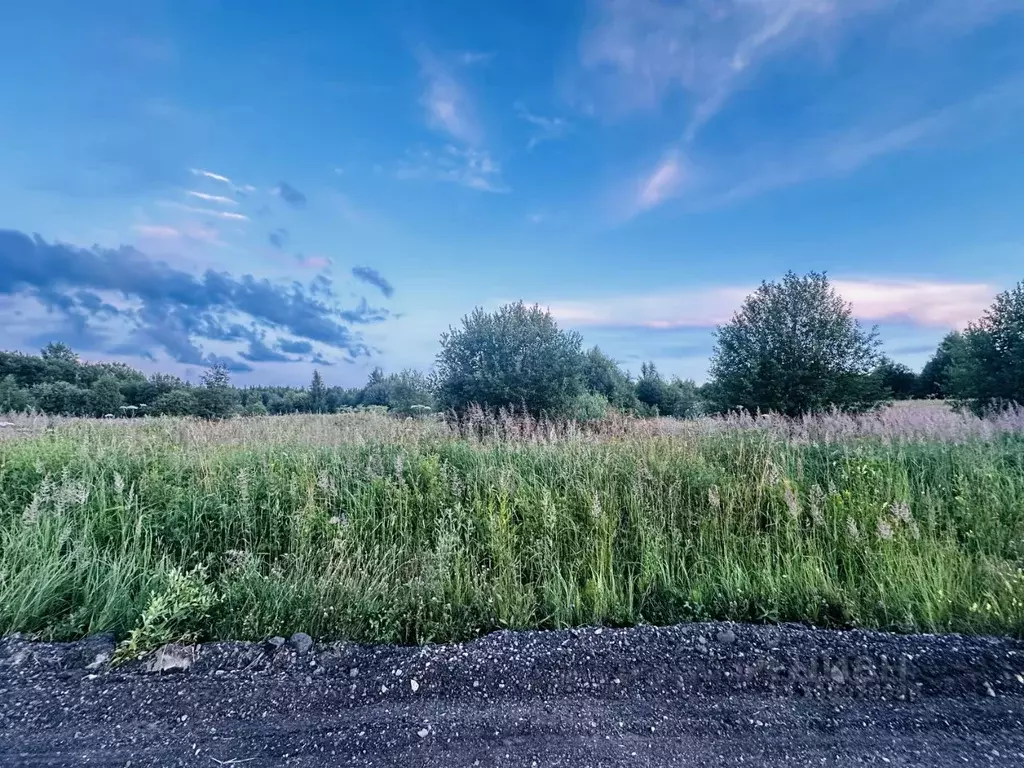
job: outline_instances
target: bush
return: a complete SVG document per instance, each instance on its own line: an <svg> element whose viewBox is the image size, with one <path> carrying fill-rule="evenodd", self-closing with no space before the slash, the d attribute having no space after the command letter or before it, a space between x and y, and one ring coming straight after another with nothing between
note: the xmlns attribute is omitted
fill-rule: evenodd
<svg viewBox="0 0 1024 768"><path fill-rule="evenodd" d="M877 331L864 331L853 317L850 307L836 293L823 273L811 273L801 278L790 271L779 284L764 282L727 324L718 328L710 367L719 410L740 409L796 415L830 409L855 410L869 409L885 399L877 380L868 376L879 360Z"/></svg>
<svg viewBox="0 0 1024 768"><path fill-rule="evenodd" d="M478 308L463 320L462 327L451 329L441 337L441 348L436 361L437 398L440 408L462 412L474 404L491 411L501 408L523 409L533 415L560 416L568 415L576 398L584 392L581 339L578 333L560 331L549 312L517 302L489 314Z"/></svg>
<svg viewBox="0 0 1024 768"><path fill-rule="evenodd" d="M1024 280L1013 289L999 294L992 306L979 321L970 325L963 335L962 343L954 349L949 373L950 391L959 400L978 410L1002 409L1012 404L1024 404Z"/></svg>

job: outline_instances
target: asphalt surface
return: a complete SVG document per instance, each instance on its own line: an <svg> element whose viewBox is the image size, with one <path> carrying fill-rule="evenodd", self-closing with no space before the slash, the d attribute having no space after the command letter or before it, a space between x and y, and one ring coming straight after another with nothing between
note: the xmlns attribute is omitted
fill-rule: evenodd
<svg viewBox="0 0 1024 768"><path fill-rule="evenodd" d="M302 637L275 649L260 643L216 643L175 649L112 669L104 662L114 643L103 636L73 644L41 644L14 637L0 640L0 766L417 766L619 766L1024 765L1024 641L989 638L822 631L799 628L694 623L680 627L497 633L467 644L417 647L376 647L342 643L302 648Z"/></svg>

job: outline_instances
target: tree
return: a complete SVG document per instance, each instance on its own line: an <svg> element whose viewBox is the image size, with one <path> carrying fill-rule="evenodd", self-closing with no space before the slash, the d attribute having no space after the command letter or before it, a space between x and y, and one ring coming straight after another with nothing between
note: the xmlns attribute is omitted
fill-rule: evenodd
<svg viewBox="0 0 1024 768"><path fill-rule="evenodd" d="M230 385L230 376L226 366L220 363L215 363L202 376L202 386L196 389L193 396L195 400L195 415L209 419L227 418L236 412L238 405L238 392Z"/></svg>
<svg viewBox="0 0 1024 768"><path fill-rule="evenodd" d="M614 361L595 346L585 353L583 361L583 381L587 391L604 397L607 403L623 411L635 411L639 404L635 390L629 376Z"/></svg>
<svg viewBox="0 0 1024 768"><path fill-rule="evenodd" d="M87 408L88 391L62 380L34 385L32 389L32 396L38 408L48 414L74 416L83 415Z"/></svg>
<svg viewBox="0 0 1024 768"><path fill-rule="evenodd" d="M437 397L440 408L461 411L474 404L489 410L505 407L520 407L535 415L562 416L569 414L574 399L583 392L583 358L579 333L560 331L550 313L537 306L528 307L522 301L502 307L492 314L479 308L463 319L461 328L451 328L441 336L441 348L436 360Z"/></svg>
<svg viewBox="0 0 1024 768"><path fill-rule="evenodd" d="M691 380L681 380L677 377L670 382L665 382L652 361L641 365L641 375L636 384L636 397L646 408L647 413L684 418L696 416L703 410L695 382Z"/></svg>
<svg viewBox="0 0 1024 768"><path fill-rule="evenodd" d="M0 379L0 413L17 413L29 411L32 406L32 398L28 392L18 387L17 381L11 373Z"/></svg>
<svg viewBox="0 0 1024 768"><path fill-rule="evenodd" d="M884 399L876 380L867 376L879 361L877 330L864 331L853 317L850 306L837 295L824 274L813 272L803 277L790 272L778 283L765 282L750 296L728 324L718 327L710 368L719 409L741 408L750 411L770 411L793 415L833 408L858 411L876 405Z"/></svg>
<svg viewBox="0 0 1024 768"><path fill-rule="evenodd" d="M327 391L322 378L318 370L314 370L310 386L308 392L310 409L316 413L320 413L326 410L327 402Z"/></svg>
<svg viewBox="0 0 1024 768"><path fill-rule="evenodd" d="M953 350L949 378L949 390L954 397L981 411L1001 408L1011 404L1024 404L1024 280L1010 290L1000 293L981 319L971 324L963 334L962 344Z"/></svg>
<svg viewBox="0 0 1024 768"><path fill-rule="evenodd" d="M920 390L918 375L913 372L908 366L894 361L884 356L872 374L880 388L890 396L898 400L910 399L918 394Z"/></svg>
<svg viewBox="0 0 1024 768"><path fill-rule="evenodd" d="M117 414L124 403L124 398L121 393L117 379L110 375L104 375L94 381L90 388L88 398L88 411L94 416L101 417L109 413Z"/></svg>
<svg viewBox="0 0 1024 768"><path fill-rule="evenodd" d="M390 410L396 413L404 415L412 415L433 410L434 402L429 381L423 373L412 369L406 369L396 374L392 374L385 378L383 385L385 396L385 403Z"/></svg>
<svg viewBox="0 0 1024 768"><path fill-rule="evenodd" d="M152 404L152 410L159 415L176 416L185 416L194 415L196 410L196 402L192 389L180 388L164 392L155 398Z"/></svg>
<svg viewBox="0 0 1024 768"><path fill-rule="evenodd" d="M963 335L955 331L948 334L940 343L934 355L925 365L919 377L919 393L921 397L944 398L949 395L950 375L954 358L958 351L962 349L964 342Z"/></svg>

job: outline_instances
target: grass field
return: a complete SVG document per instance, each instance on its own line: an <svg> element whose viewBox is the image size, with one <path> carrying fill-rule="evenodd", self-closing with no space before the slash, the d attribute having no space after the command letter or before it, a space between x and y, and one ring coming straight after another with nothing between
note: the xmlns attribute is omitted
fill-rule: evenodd
<svg viewBox="0 0 1024 768"><path fill-rule="evenodd" d="M665 623L710 618L1024 635L1024 413L986 421L927 406L853 418L608 422L586 430L519 419L477 420L460 435L432 420L398 420L377 414L275 417L208 423L171 419L116 421L20 419L0 432L0 634L20 630L53 639L116 629L135 651L175 638L254 638L302 630L316 637L404 643L463 639L498 628L563 627L582 624Z"/></svg>

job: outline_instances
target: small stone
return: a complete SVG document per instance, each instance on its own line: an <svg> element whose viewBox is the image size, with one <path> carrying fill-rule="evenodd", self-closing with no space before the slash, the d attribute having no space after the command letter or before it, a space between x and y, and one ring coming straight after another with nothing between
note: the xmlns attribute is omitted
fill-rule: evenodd
<svg viewBox="0 0 1024 768"><path fill-rule="evenodd" d="M163 646L156 651L146 667L146 671L153 673L176 672L184 672L189 669L194 659L194 652L191 647L172 643Z"/></svg>
<svg viewBox="0 0 1024 768"><path fill-rule="evenodd" d="M288 642L296 651L299 655L303 655L309 652L313 645L313 640L308 634L301 632L297 632L290 637Z"/></svg>
<svg viewBox="0 0 1024 768"><path fill-rule="evenodd" d="M354 667L350 668L349 673L350 678L354 678L358 677L360 672L358 668L357 667Z"/></svg>
<svg viewBox="0 0 1024 768"><path fill-rule="evenodd" d="M727 645L735 642L736 636L734 632L730 629L723 629L717 633L717 639L719 643Z"/></svg>
<svg viewBox="0 0 1024 768"><path fill-rule="evenodd" d="M421 738L426 738L429 734L430 733L429 728L424 728L420 729L417 733L417 735Z"/></svg>
<svg viewBox="0 0 1024 768"><path fill-rule="evenodd" d="M845 677L842 671L839 667L833 666L830 673L831 678L835 683L840 684L845 683Z"/></svg>
<svg viewBox="0 0 1024 768"><path fill-rule="evenodd" d="M275 652L285 645L286 641L285 638L279 636L275 636L265 640L264 647L267 653L271 653Z"/></svg>
<svg viewBox="0 0 1024 768"><path fill-rule="evenodd" d="M101 652L96 654L92 662L85 666L87 670L94 670L101 667L110 659L111 655L109 652Z"/></svg>
<svg viewBox="0 0 1024 768"><path fill-rule="evenodd" d="M996 693L990 683L986 681L985 683L985 687L987 695L991 697L995 697Z"/></svg>
<svg viewBox="0 0 1024 768"><path fill-rule="evenodd" d="M411 689L414 693L418 691L420 686L419 687L419 683L414 679L410 679L410 685Z"/></svg>

